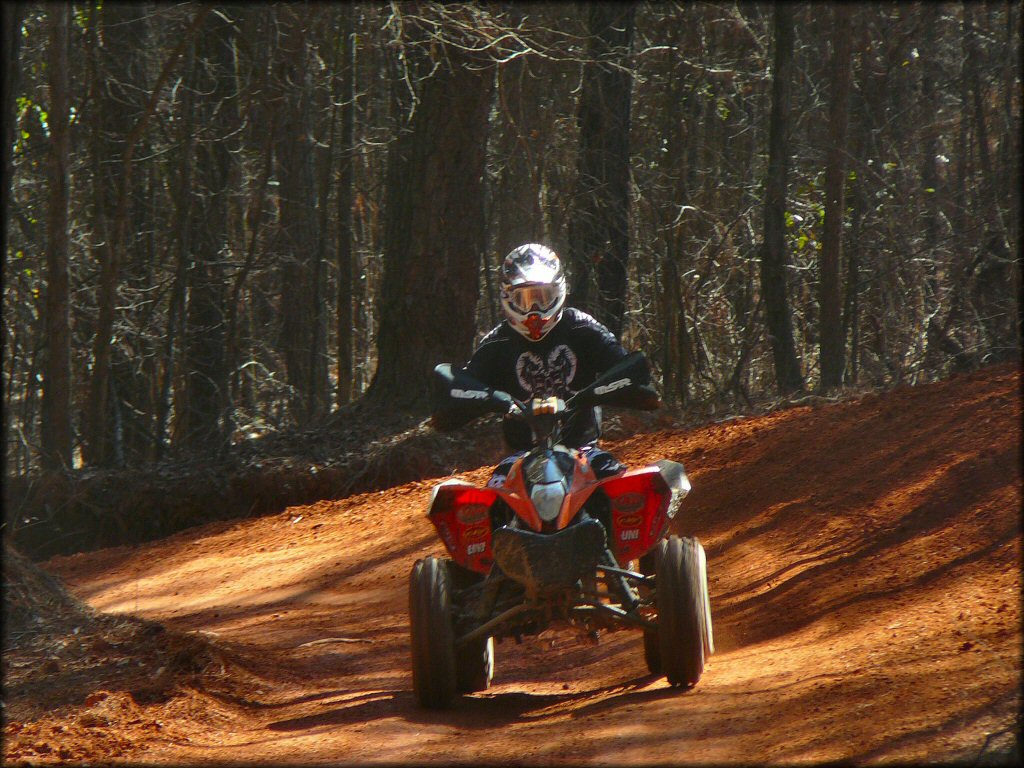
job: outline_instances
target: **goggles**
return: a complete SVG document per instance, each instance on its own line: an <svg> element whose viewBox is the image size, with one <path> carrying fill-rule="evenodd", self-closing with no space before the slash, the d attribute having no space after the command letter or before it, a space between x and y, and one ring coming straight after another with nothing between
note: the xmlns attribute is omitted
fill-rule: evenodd
<svg viewBox="0 0 1024 768"><path fill-rule="evenodd" d="M537 312L545 312L553 308L561 296L559 286L551 284L527 284L513 287L508 290L508 301L518 311L522 313Z"/></svg>

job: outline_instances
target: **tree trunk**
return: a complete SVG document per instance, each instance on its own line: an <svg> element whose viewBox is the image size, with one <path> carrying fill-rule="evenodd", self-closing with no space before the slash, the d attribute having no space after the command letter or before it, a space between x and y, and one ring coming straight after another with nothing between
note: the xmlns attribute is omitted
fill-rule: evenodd
<svg viewBox="0 0 1024 768"><path fill-rule="evenodd" d="M50 469L71 468L73 441L71 415L71 345L69 307L69 278L68 259L69 179L68 42L71 8L67 2L49 6L50 44L48 66L50 93L49 115L50 141L50 195L47 226L46 339L46 354L43 377L42 416L42 465Z"/></svg>
<svg viewBox="0 0 1024 768"><path fill-rule="evenodd" d="M788 297L786 270L785 215L789 146L789 114L791 98L793 45L793 6L787 2L778 2L774 8L775 47L772 92L772 112L770 120L768 172L765 193L764 238L761 259L761 281L764 298L766 323L770 338L778 388L784 394L803 390L804 385L793 337L791 313Z"/></svg>
<svg viewBox="0 0 1024 768"><path fill-rule="evenodd" d="M342 48L341 77L339 98L341 102L341 151L337 182L337 207L338 223L337 246L338 286L337 309L337 405L341 406L351 401L353 395L354 373L354 288L352 211L353 203L355 154L354 138L356 105L355 100L355 72L356 56L353 5L347 4L340 8L339 44Z"/></svg>
<svg viewBox="0 0 1024 768"><path fill-rule="evenodd" d="M621 69L629 64L635 13L635 3L593 2L589 7L589 62L585 65L578 117L580 136L579 163L574 217L570 225L573 303L593 313L617 335L621 333L626 304L629 239L629 139L632 78L630 71ZM590 298L590 269L596 271L597 301Z"/></svg>
<svg viewBox="0 0 1024 768"><path fill-rule="evenodd" d="M926 263L926 278L928 301L935 302L938 289L937 280L937 248L940 223L939 193L939 177L937 163L939 131L933 121L929 121L923 128L921 167L921 185L924 189L923 235ZM940 5L926 2L922 7L924 18L922 37L921 99L925 115L938 115L940 106L937 96L935 81L935 72L939 71L942 63L937 44L937 27L940 16Z"/></svg>
<svg viewBox="0 0 1024 768"><path fill-rule="evenodd" d="M2 209L4 217L5 233L10 221L9 214L11 210L13 174L12 157L16 124L16 92L20 85L20 67L21 30L24 13L24 4L20 2L4 2L2 6L2 44L4 63L2 100L3 118L2 122L3 156ZM2 410L3 435L11 435L12 414L10 391L14 379L10 376L9 390L4 393L4 406ZM2 275L8 275L8 250L5 246L2 257ZM5 333L9 317L5 311L4 316ZM10 453L5 450L4 459L8 458Z"/></svg>
<svg viewBox="0 0 1024 768"><path fill-rule="evenodd" d="M227 368L230 378L229 400L233 403L246 399L242 396L242 373L239 365L242 333L239 328L238 316L242 292L256 259L258 242L266 214L266 196L273 168L273 150L275 125L271 114L271 119L263 124L263 154L260 175L244 216L248 232L245 261L232 283L227 309ZM246 310L243 314L243 325L251 315Z"/></svg>
<svg viewBox="0 0 1024 768"><path fill-rule="evenodd" d="M171 195L174 203L174 215L172 219L175 235L174 246L175 268L167 308L166 332L163 341L162 367L154 426L157 459L162 458L168 447L167 429L175 393L176 364L179 332L184 325L190 261L194 228L190 223L192 218L191 208L196 136L195 121L196 111L194 82L195 54L189 57L188 67L184 75L186 83L182 96L182 114L177 135L180 159Z"/></svg>
<svg viewBox="0 0 1024 768"><path fill-rule="evenodd" d="M317 222L317 240L315 260L312 272L313 288L312 296L314 316L309 355L310 377L314 389L322 389L316 395L318 402L316 415L327 414L331 404L328 363L328 318L336 319L336 312L330 312L329 300L336 298L336 289L333 296L327 293L327 263L336 259L333 249L337 242L331 240L331 191L334 186L335 128L338 113L337 96L333 85L326 88L311 87L310 108L312 114L319 115L319 140L313 139L315 199ZM341 52L336 40L328 38L325 46L311 45L311 54L322 57L326 64L330 53L330 71L337 72ZM324 9L320 17L326 22L322 29L333 31L335 16ZM325 40L324 31L317 30L316 39Z"/></svg>
<svg viewBox="0 0 1024 768"><path fill-rule="evenodd" d="M465 360L470 353L475 334L475 313L479 289L479 263L487 244L483 202L488 113L494 86L494 70L475 61L470 67L462 51L452 46L424 85L409 131L400 135L389 148L384 243L385 264L378 304L378 369L366 397L398 410L421 411L427 407L431 369L440 362Z"/></svg>
<svg viewBox="0 0 1024 768"><path fill-rule="evenodd" d="M82 417L83 459L87 465L101 466L111 463L111 412L109 407L110 371L110 337L113 329L115 293L120 270L119 257L113 242L118 188L123 179L119 175L118 162L126 155L127 127L138 121L142 109L138 94L144 86L136 81L137 67L133 66L131 35L141 22L144 7L120 5L104 8L95 3L91 9L87 33L89 80L88 110L85 117L90 128L90 157L92 164L92 210L91 233L94 255L99 264L99 283L97 287L97 314L93 331L91 370L85 410ZM116 62L121 69L116 78L111 76Z"/></svg>
<svg viewBox="0 0 1024 768"><path fill-rule="evenodd" d="M977 277L972 293L986 334L989 360L1000 361L1018 357L1019 350L1017 329L1019 309L1014 264L1006 237L1007 229L1003 223L1002 202L999 198L1000 179L996 177L990 153L988 122L985 109L986 99L978 69L980 54L977 46L973 4L965 2L963 6L963 41L965 73L972 97L973 123L976 133L981 172L979 188L980 216L985 226L982 238L975 238Z"/></svg>
<svg viewBox="0 0 1024 768"><path fill-rule="evenodd" d="M842 323L842 237L845 207L848 108L852 66L851 46L851 4L837 4L834 8L834 23L829 136L825 175L825 214L820 263L819 305L821 326L820 347L821 390L827 390L842 386L845 363L845 348Z"/></svg>
<svg viewBox="0 0 1024 768"><path fill-rule="evenodd" d="M279 250L282 257L280 306L281 338L288 383L292 387L291 414L300 425L327 411L326 369L315 363L326 354L325 336L317 326L321 316L315 301L319 235L314 164L309 46L307 36L309 5L280 4L276 6L279 34L274 83L278 130L275 145L277 177L279 182Z"/></svg>
<svg viewBox="0 0 1024 768"><path fill-rule="evenodd" d="M843 320L843 340L849 339L849 357L844 376L844 382L848 384L856 384L858 380L860 337L860 266L863 250L862 239L863 223L869 205L863 175L859 173L853 183L851 193L853 197L849 242L850 246L847 253L847 270ZM868 131L867 121L862 118L857 124L857 129L854 135L854 157L863 157L864 148L867 144L865 136Z"/></svg>
<svg viewBox="0 0 1024 768"><path fill-rule="evenodd" d="M695 97L699 85L674 54L669 61L670 73L662 112L664 116L670 192L661 226L665 231L665 251L661 272L663 332L663 347L662 384L665 397L684 406L688 404L692 361L681 273L685 271L688 243L691 236L691 194L692 150L699 121L695 117ZM691 6L687 11L682 24L672 28L666 44L682 51L684 58L699 54L699 42L696 38L697 25Z"/></svg>
<svg viewBox="0 0 1024 768"><path fill-rule="evenodd" d="M176 410L175 445L182 449L217 449L226 442L224 411L228 402L228 372L225 365L225 283L223 262L228 244L227 226L233 141L239 127L238 106L232 95L236 92L233 74L234 44L232 26L222 15L215 14L210 16L194 47L194 76L188 84L197 94L196 113L201 127L196 152L196 188L183 190L189 199L190 263L188 274L188 299L185 322L183 365L183 398Z"/></svg>
<svg viewBox="0 0 1024 768"><path fill-rule="evenodd" d="M497 156L494 161L498 167L494 199L496 229L490 258L484 268L496 267L512 248L530 242L542 242L544 235L544 223L540 203L541 161L543 146L543 104L545 81L530 70L540 65L526 57L519 57L502 65L498 71L498 109L501 131L495 141ZM509 3L509 25L522 24L525 7Z"/></svg>
<svg viewBox="0 0 1024 768"><path fill-rule="evenodd" d="M2 44L4 61L3 82L3 164L2 209L5 215L10 211L12 175L12 149L14 143L16 116L16 91L20 84L20 52L22 35L21 30L25 4L21 2L4 2L2 6ZM6 266L7 255L4 249L3 259Z"/></svg>
<svg viewBox="0 0 1024 768"><path fill-rule="evenodd" d="M1020 4L1008 3L1007 8L1007 34L1006 57L1002 95L1006 100L1006 118L1007 134L1004 138L1006 153L1007 180L1008 219L1007 239L1010 244L1013 276L1013 296L1017 310L1014 325L1013 342L1019 358L1024 341L1024 314L1020 311L1024 303L1024 253L1021 249L1021 217L1024 212L1021 207L1021 186L1024 182L1024 169L1022 165L1021 147L1024 142L1024 131L1021 126L1020 87L1019 74L1021 70L1021 8Z"/></svg>

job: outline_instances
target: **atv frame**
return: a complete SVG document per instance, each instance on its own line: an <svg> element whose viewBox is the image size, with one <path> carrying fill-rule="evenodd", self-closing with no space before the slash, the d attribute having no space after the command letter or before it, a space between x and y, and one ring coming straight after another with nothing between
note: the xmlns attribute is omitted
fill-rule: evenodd
<svg viewBox="0 0 1024 768"><path fill-rule="evenodd" d="M704 548L696 538L668 535L669 525L691 485L681 464L665 460L598 481L579 454L558 444L559 423L576 406L629 400L629 385L643 380L647 363L635 353L566 403L547 401L518 402L439 365L437 374L444 384L468 392L484 392L496 411L514 402L530 424L536 446L514 465L503 488L479 488L451 478L435 487L428 514L451 557L426 557L416 562L410 575L409 596L413 685L419 705L430 708L450 707L456 694L487 690L494 674L494 640L536 635L550 628L571 628L596 642L600 632L627 629L642 631L645 662L651 674L664 675L670 684L686 688L696 685L714 648ZM532 489L525 476L551 473L549 466L569 467L573 488L564 496L558 516L542 522L535 507L526 501Z"/></svg>

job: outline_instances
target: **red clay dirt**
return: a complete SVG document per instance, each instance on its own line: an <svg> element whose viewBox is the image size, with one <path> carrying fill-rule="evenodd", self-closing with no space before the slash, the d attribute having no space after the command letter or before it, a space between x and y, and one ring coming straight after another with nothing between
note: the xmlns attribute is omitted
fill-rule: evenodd
<svg viewBox="0 0 1024 768"><path fill-rule="evenodd" d="M418 710L410 687L407 608L407 575L416 558L443 550L423 512L436 477L389 490L289 509L276 516L197 527L156 543L52 559L43 567L62 577L74 593L101 611L134 614L209 640L213 659L161 701L147 703L99 678L83 701L19 721L7 709L4 760L172 763L500 763L524 765L976 761L990 764L1019 759L1021 671L1021 377L1018 368L1002 365L934 384L828 404L808 405L686 430L665 430L605 444L631 466L666 458L684 462L694 486L675 523L675 533L697 535L706 546L717 652L696 689L681 691L646 673L639 633L606 633L595 646L564 630L496 646L496 681L490 691L461 698L450 712ZM472 483L485 481L489 466L460 474Z"/></svg>

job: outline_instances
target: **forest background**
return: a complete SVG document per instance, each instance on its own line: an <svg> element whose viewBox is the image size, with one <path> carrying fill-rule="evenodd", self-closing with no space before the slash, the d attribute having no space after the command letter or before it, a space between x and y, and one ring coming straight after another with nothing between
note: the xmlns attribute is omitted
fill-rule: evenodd
<svg viewBox="0 0 1024 768"><path fill-rule="evenodd" d="M422 418L434 363L466 360L476 340L498 321L495 271L505 253L522 242L543 241L563 256L570 274L570 301L621 333L626 347L646 350L666 404L683 410L745 404L776 395L917 383L1020 356L1021 2L703 3L94 3L4 3L4 337L3 400L5 478L147 466L176 457L221 454L251 438L323 424L365 403Z"/></svg>

